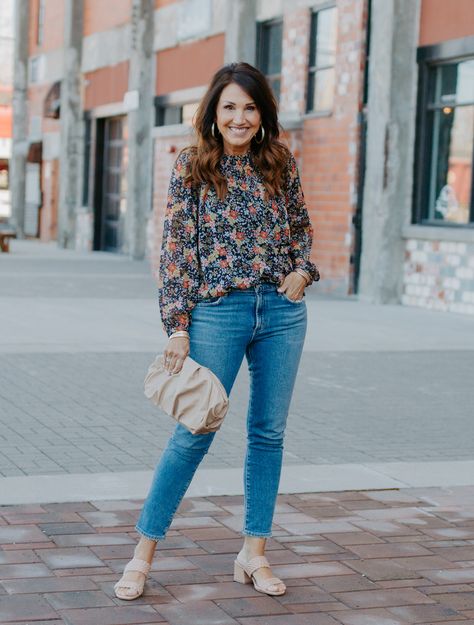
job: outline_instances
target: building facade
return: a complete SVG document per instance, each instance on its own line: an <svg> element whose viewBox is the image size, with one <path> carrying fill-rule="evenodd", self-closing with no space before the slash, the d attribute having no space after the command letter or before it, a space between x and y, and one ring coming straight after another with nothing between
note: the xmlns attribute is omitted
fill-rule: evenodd
<svg viewBox="0 0 474 625"><path fill-rule="evenodd" d="M13 0L5 0L0 11L0 57L2 61L2 70L0 74L0 220L7 220L11 214L11 207L9 183L10 177L10 168L12 141L12 104L13 82Z"/></svg>
<svg viewBox="0 0 474 625"><path fill-rule="evenodd" d="M170 171L179 149L193 141L192 117L212 75L222 64L243 59L262 68L278 97L282 132L299 163L307 206L316 231L313 258L323 273L318 290L343 295L357 293L361 298L382 303L395 302L474 314L473 207L473 115L474 11L471 0L456 0L448 6L441 0L113 0L82 0L18 0L16 59L17 75L15 90L19 103L23 94L27 127L21 125L21 105L14 124L17 159L14 182L15 216L20 232L46 240L57 239L61 246L122 253L138 259L148 255L154 269L158 267L163 219Z"/></svg>

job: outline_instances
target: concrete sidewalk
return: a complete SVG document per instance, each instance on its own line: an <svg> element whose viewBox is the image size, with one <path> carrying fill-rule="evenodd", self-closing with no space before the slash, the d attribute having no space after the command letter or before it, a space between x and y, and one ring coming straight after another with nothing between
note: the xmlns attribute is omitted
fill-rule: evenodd
<svg viewBox="0 0 474 625"><path fill-rule="evenodd" d="M155 286L147 264L104 253L81 254L30 241L13 241L11 254L0 255L0 476L0 503L36 501L40 492L52 492L48 485L53 483L60 498L79 488L82 500L107 497L106 489L122 498L142 496L161 451L174 425L171 419L158 413L142 394L142 382L149 362L164 345ZM330 299L319 296L316 285L307 290L309 328L287 427L282 487L288 492L366 488L390 488L474 483L474 440L472 366L474 362L474 318L395 306L372 306L349 299ZM231 408L224 425L202 464L202 478L195 477L193 496L221 494L224 483L231 494L241 494L245 441L245 422L248 394L248 373L244 362L231 395ZM91 472L101 479L89 480Z"/></svg>
<svg viewBox="0 0 474 625"><path fill-rule="evenodd" d="M112 589L133 553L137 537L134 527L142 502L137 500L36 505L0 508L0 622L4 625L121 625L139 624L196 625L408 625L419 623L434 625L472 625L474 621L474 487L447 489L411 489L384 491L294 494L280 496L266 553L274 573L285 581L288 591L281 597L269 597L233 580L233 561L242 544L243 497L186 498L182 503L165 540L160 541L143 597L133 602L117 600Z"/></svg>

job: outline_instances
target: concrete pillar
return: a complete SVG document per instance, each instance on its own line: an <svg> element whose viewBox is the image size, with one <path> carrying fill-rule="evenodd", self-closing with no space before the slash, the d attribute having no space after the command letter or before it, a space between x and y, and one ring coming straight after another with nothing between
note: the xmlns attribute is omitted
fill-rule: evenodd
<svg viewBox="0 0 474 625"><path fill-rule="evenodd" d="M359 298L376 303L400 303L404 256L403 225L410 222L416 106L417 69L416 50L418 41L420 0L372 0L369 77L367 146L362 223L362 249L359 285Z"/></svg>
<svg viewBox="0 0 474 625"><path fill-rule="evenodd" d="M256 14L257 4L256 0L233 0L226 3L226 30L224 59L226 64L231 62L242 61L255 65L256 61Z"/></svg>
<svg viewBox="0 0 474 625"><path fill-rule="evenodd" d="M83 0L65 0L64 45L64 76L61 87L61 106L60 125L61 137L60 160L60 179L58 217L58 246L73 249L75 245L75 232L76 210L79 205L81 185L81 160L83 153L83 130L81 92L81 65L83 30Z"/></svg>
<svg viewBox="0 0 474 625"><path fill-rule="evenodd" d="M152 143L151 134L153 126L154 62L153 46L154 30L154 0L133 0L132 15L128 95L131 102L136 101L128 115L128 144L126 250L133 259L143 259L146 251L146 224L152 210Z"/></svg>
<svg viewBox="0 0 474 625"><path fill-rule="evenodd" d="M27 97L28 63L29 0L17 0L14 4L14 65L13 88L13 139L10 178L12 213L12 221L17 230L17 237L24 238L25 199L26 181L26 159L28 147L27 137L28 133Z"/></svg>

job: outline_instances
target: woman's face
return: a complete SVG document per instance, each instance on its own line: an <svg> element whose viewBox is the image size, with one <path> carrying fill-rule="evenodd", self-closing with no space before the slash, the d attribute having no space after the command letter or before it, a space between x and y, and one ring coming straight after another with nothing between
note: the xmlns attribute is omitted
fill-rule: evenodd
<svg viewBox="0 0 474 625"><path fill-rule="evenodd" d="M224 151L227 154L244 154L249 150L251 141L254 135L259 131L261 123L261 115L251 97L237 84L231 83L225 87L221 93L216 109L216 125L223 137Z"/></svg>

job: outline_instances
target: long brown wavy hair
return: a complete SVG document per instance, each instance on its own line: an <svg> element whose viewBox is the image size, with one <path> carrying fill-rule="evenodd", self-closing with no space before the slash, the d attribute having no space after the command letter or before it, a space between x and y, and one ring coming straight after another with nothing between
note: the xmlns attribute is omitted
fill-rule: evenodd
<svg viewBox="0 0 474 625"><path fill-rule="evenodd" d="M227 181L218 168L219 162L224 152L222 136L219 132L216 139L212 133L212 125L215 120L217 104L224 88L231 83L237 84L252 98L261 116L261 122L265 132L263 141L259 143L252 139L250 148L253 162L261 174L268 195L273 196L282 193L285 171L289 155L288 149L279 139L280 131L277 114L277 102L265 77L259 70L247 63L241 62L227 65L216 72L197 110L194 123L197 136L196 145L187 149L191 151L190 165L185 181L192 184L205 183L207 191L212 185L221 201L227 195ZM261 133L257 132L259 138Z"/></svg>

